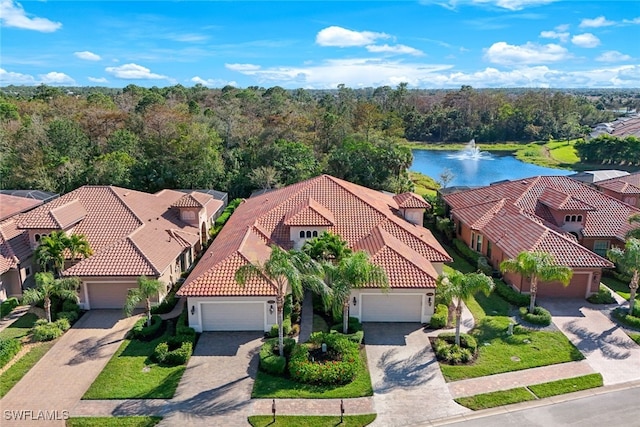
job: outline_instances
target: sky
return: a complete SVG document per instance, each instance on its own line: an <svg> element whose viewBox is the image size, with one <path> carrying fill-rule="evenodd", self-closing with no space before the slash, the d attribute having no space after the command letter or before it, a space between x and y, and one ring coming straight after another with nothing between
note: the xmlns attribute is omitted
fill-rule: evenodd
<svg viewBox="0 0 640 427"><path fill-rule="evenodd" d="M520 0L316 1L74 1L68 0L28 1L0 0L0 85L102 86L121 88L131 84L147 87L176 85L218 88L228 85L316 89L335 89L340 83L350 88L392 86L407 82L409 88L455 89L467 84L475 88L512 87L579 88L640 88L640 1Z"/></svg>

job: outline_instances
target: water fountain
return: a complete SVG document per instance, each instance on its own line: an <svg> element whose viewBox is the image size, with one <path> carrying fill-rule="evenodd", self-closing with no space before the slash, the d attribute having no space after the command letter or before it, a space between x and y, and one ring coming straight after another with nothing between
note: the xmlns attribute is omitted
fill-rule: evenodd
<svg viewBox="0 0 640 427"><path fill-rule="evenodd" d="M490 153L481 151L475 144L475 139L471 139L465 146L463 150L457 153L449 155L448 157L457 159L462 160L491 160L492 158Z"/></svg>

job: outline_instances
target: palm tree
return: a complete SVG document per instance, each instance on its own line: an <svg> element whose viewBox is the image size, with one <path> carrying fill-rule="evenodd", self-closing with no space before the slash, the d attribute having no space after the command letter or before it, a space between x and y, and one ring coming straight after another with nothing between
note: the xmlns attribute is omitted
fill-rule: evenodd
<svg viewBox="0 0 640 427"><path fill-rule="evenodd" d="M631 275L631 280L629 284L630 291L629 308L629 314L633 316L637 289L638 289L640 278L640 239L630 238L625 242L625 248L623 251L621 248L615 247L609 250L607 254L608 258L612 261L615 262L619 269L625 273Z"/></svg>
<svg viewBox="0 0 640 427"><path fill-rule="evenodd" d="M142 276L137 279L138 284L138 288L130 289L125 302L124 311L127 316L131 316L135 308L144 300L145 302L145 312L147 319L147 325L151 325L151 298L157 295L164 290L165 284L156 279L152 279Z"/></svg>
<svg viewBox="0 0 640 427"><path fill-rule="evenodd" d="M301 250L317 261L326 261L339 262L344 257L350 255L352 251L348 247L348 243L339 236L339 235L328 232L323 232L320 236L306 241Z"/></svg>
<svg viewBox="0 0 640 427"><path fill-rule="evenodd" d="M455 345L460 346L460 327L463 305L463 300L468 298L480 291L487 295L493 290L494 283L492 278L482 273L470 273L464 274L454 269L451 273L442 273L437 279L438 293L441 294L444 300L453 301L455 309Z"/></svg>
<svg viewBox="0 0 640 427"><path fill-rule="evenodd" d="M88 241L83 234L74 234L69 235L66 242L66 246L69 251L71 255L71 259L74 260L81 258L79 257L87 258L93 254Z"/></svg>
<svg viewBox="0 0 640 427"><path fill-rule="evenodd" d="M283 317L284 301L289 289L296 299L302 299L303 288L307 287L321 294L326 295L326 287L319 277L320 270L318 264L307 255L298 251L285 251L276 245L272 245L270 257L263 263L252 263L243 265L235 272L235 280L243 287L250 279L265 279L276 293L276 300L278 331L279 349L280 356L284 356L283 329Z"/></svg>
<svg viewBox="0 0 640 427"><path fill-rule="evenodd" d="M508 259L503 261L500 265L501 272L513 272L530 279L530 299L529 312L533 313L535 306L535 302L538 284L539 281L547 282L554 281L558 281L567 287L574 272L568 267L556 264L552 255L546 252L538 251L524 251L519 253L515 259Z"/></svg>
<svg viewBox="0 0 640 427"><path fill-rule="evenodd" d="M80 280L76 277L60 279L55 279L52 273L47 272L36 273L35 278L36 286L25 290L23 294L23 301L28 304L35 303L40 301L44 301L44 309L46 313L47 322L52 322L51 309L51 297L56 296L60 298L72 300L78 302L78 298L77 291L80 285Z"/></svg>
<svg viewBox="0 0 640 427"><path fill-rule="evenodd" d="M37 261L41 266L44 271L48 271L51 266L54 273L58 277L64 266L64 252L67 247L67 237L64 231L53 231L47 236L41 238L38 246L35 251L35 256Z"/></svg>
<svg viewBox="0 0 640 427"><path fill-rule="evenodd" d="M628 218L628 222L633 225L633 224L637 224L639 225L635 228L629 231L626 236L627 238L631 238L640 239L640 214L637 213L632 215Z"/></svg>
<svg viewBox="0 0 640 427"><path fill-rule="evenodd" d="M323 265L325 273L325 280L327 284L331 289L329 305L335 318L342 314L343 322L343 333L348 333L349 306L350 297L352 289L361 287L367 285L373 285L386 289L389 287L388 278L385 271L379 266L371 262L366 252L361 250L344 257L336 264L327 262Z"/></svg>

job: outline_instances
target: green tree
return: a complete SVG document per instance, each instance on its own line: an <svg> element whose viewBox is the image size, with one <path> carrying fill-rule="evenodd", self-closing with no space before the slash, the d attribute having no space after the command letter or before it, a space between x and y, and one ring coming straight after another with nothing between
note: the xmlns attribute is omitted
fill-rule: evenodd
<svg viewBox="0 0 640 427"><path fill-rule="evenodd" d="M80 285L80 280L76 277L59 279L55 279L52 273L48 272L36 273L35 277L36 287L27 289L23 293L23 302L29 304L44 301L44 308L48 322L52 322L51 309L51 297L56 296L62 299L72 300L78 302L78 298L77 291Z"/></svg>
<svg viewBox="0 0 640 427"><path fill-rule="evenodd" d="M55 275L58 276L64 267L65 253L65 249L67 249L67 236L64 231L53 231L47 236L41 238L38 246L35 251L35 258L45 272L52 269Z"/></svg>
<svg viewBox="0 0 640 427"><path fill-rule="evenodd" d="M494 283L492 278L482 273L470 273L464 274L454 269L451 273L444 273L439 276L437 280L438 292L444 301L451 301L455 308L455 344L460 346L460 327L463 305L463 301L472 296L478 292L482 292L487 296L493 289Z"/></svg>
<svg viewBox="0 0 640 427"><path fill-rule="evenodd" d="M279 177L278 171L274 167L270 166L261 166L252 170L249 175L252 184L264 190L270 189L275 187L278 183Z"/></svg>
<svg viewBox="0 0 640 427"><path fill-rule="evenodd" d="M164 290L165 286L162 282L156 279L152 279L142 276L137 279L138 288L130 289L125 302L124 311L127 316L131 316L136 307L143 301L145 301L145 312L147 319L147 325L151 325L151 298L160 294Z"/></svg>
<svg viewBox="0 0 640 427"><path fill-rule="evenodd" d="M319 276L320 272L319 266L306 254L296 251L285 251L276 245L272 245L270 257L263 263L252 263L243 265L235 272L235 280L242 286L253 280L266 280L269 285L276 293L277 322L278 326L279 354L284 357L283 330L283 312L285 298L289 290L298 301L302 298L303 288L308 288L323 295L327 295L327 290Z"/></svg>
<svg viewBox="0 0 640 427"><path fill-rule="evenodd" d="M558 281L567 287L574 272L568 267L556 264L552 255L546 252L538 251L524 251L519 253L515 259L508 259L503 261L500 265L501 272L511 272L519 274L530 279L530 299L529 312L532 313L535 307L535 302L537 291L539 281L545 282Z"/></svg>
<svg viewBox="0 0 640 427"><path fill-rule="evenodd" d="M67 237L66 242L66 247L69 251L71 256L71 260L74 260L82 258L87 258L93 254L93 252L90 247L90 245L85 235L74 233Z"/></svg>
<svg viewBox="0 0 640 427"><path fill-rule="evenodd" d="M348 247L348 243L338 235L330 232L324 232L319 236L306 241L301 250L312 258L317 261L325 261L340 262L342 258L351 254L353 252Z"/></svg>
<svg viewBox="0 0 640 427"><path fill-rule="evenodd" d="M334 318L342 316L343 324L343 333L348 333L349 306L350 297L352 289L362 287L368 285L374 285L385 290L389 288L388 279L385 271L379 266L371 262L366 252L362 251L356 252L342 257L340 261L334 264L328 262L323 264L325 278L325 282L331 290L328 302Z"/></svg>
<svg viewBox="0 0 640 427"><path fill-rule="evenodd" d="M637 223L637 227L629 231L626 236L627 238L631 238L640 239L640 214L635 214L631 215L628 219L628 222L633 225Z"/></svg>
<svg viewBox="0 0 640 427"><path fill-rule="evenodd" d="M640 240L635 238L629 238L625 244L625 250L615 247L609 250L607 254L608 258L615 263L620 270L626 274L630 275L631 279L629 285L630 290L629 307L629 314L633 315L637 289L638 289L640 276Z"/></svg>

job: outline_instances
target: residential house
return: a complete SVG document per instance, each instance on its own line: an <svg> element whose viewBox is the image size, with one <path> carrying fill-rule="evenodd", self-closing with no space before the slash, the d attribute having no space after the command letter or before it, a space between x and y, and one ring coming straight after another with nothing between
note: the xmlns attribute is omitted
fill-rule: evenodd
<svg viewBox="0 0 640 427"><path fill-rule="evenodd" d="M515 257L521 251L543 251L551 253L559 264L571 267L575 273L568 288L558 283L540 287L540 295L585 297L598 291L601 269L614 266L605 257L609 247L623 245L626 232L631 228L626 219L632 214L640 211L573 179L560 176L540 176L524 179L504 182L477 189L446 195L444 199L450 210L457 236L473 249L487 257L496 269L504 259ZM526 279L512 274L505 277L513 286L523 292L529 292L529 284Z"/></svg>
<svg viewBox="0 0 640 427"><path fill-rule="evenodd" d="M242 287L235 281L235 274L240 266L250 263L262 263L270 257L271 245L277 245L285 250L301 248L306 241L327 231L341 236L352 250L364 250L370 255L370 259L386 271L390 285L390 291L370 286L353 290L350 297L350 315L363 321L428 322L434 311L436 282L445 262L451 261L450 257L429 231L422 226L423 213L430 207L423 198L413 193L390 195L326 175L322 175L308 180L250 198L240 204L223 229L187 278L177 295L186 296L190 314L188 323L198 331L219 330L253 330L268 331L276 321L274 285L265 277L255 278Z"/></svg>
<svg viewBox="0 0 640 427"><path fill-rule="evenodd" d="M635 172L635 173L617 177L601 181L595 183L596 187L606 194L637 208L640 208L640 172Z"/></svg>
<svg viewBox="0 0 640 427"><path fill-rule="evenodd" d="M578 172L574 174L568 175L568 177L585 183L591 184L595 184L601 181L608 180L613 178L617 178L623 176L629 175L629 172L625 171L617 170L613 169L611 170L600 170L586 171Z"/></svg>
<svg viewBox="0 0 640 427"><path fill-rule="evenodd" d="M17 224L18 228L27 232L30 249L35 250L41 238L55 230L85 235L94 254L85 259L66 259L62 276L77 276L83 281L79 293L81 306L85 309L112 308L122 308L129 289L137 287L137 278L143 275L160 280L166 284L168 290L192 264L208 239L208 231L225 203L204 192L198 191L186 192L175 190L165 190L152 194L111 186L83 186L21 216ZM165 293L158 296L158 301L164 297Z"/></svg>

